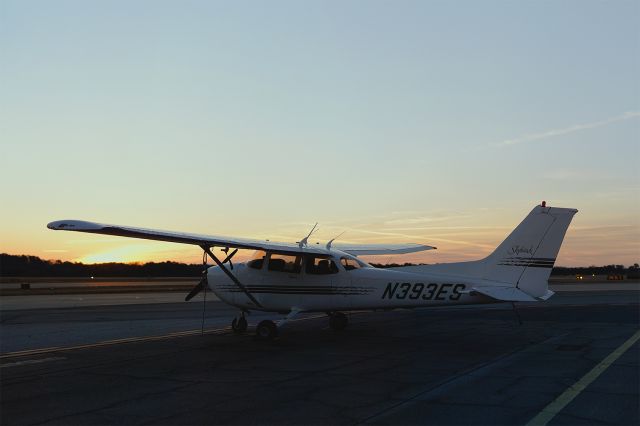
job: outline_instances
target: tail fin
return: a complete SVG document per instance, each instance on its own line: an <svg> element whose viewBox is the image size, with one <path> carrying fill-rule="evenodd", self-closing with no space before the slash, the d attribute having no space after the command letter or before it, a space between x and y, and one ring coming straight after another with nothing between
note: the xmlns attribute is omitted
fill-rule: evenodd
<svg viewBox="0 0 640 426"><path fill-rule="evenodd" d="M546 299L548 295L548 280L564 237L570 223L577 209L546 207L544 202L541 206L536 206L529 214L499 246L494 252L482 261L484 265L483 278L492 281L514 286L532 297Z"/></svg>

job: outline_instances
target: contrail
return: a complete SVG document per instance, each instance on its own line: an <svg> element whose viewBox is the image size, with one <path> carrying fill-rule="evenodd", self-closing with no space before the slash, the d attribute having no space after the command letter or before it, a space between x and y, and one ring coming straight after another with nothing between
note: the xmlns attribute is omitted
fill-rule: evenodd
<svg viewBox="0 0 640 426"><path fill-rule="evenodd" d="M495 146L503 146L514 145L528 142L567 134L583 130L605 126L617 122L640 117L640 111L630 111L618 116L595 122L580 124L560 129L555 129L540 133L530 134L515 138L506 140L492 144Z"/></svg>

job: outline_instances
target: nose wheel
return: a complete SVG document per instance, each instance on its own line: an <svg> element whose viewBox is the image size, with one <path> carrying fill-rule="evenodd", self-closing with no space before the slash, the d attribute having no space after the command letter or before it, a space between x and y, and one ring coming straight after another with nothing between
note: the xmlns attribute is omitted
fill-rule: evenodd
<svg viewBox="0 0 640 426"><path fill-rule="evenodd" d="M344 313L338 312L334 312L329 314L329 324L331 329L335 331L339 331L343 330L347 327L348 323L348 317Z"/></svg>
<svg viewBox="0 0 640 426"><path fill-rule="evenodd" d="M246 319L244 315L242 315L242 316L234 318L231 325L232 329L235 334L243 334L247 329L248 324Z"/></svg>

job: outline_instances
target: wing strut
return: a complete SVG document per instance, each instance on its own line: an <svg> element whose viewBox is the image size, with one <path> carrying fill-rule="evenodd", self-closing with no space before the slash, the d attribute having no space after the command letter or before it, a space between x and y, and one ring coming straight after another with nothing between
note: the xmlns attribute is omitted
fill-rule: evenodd
<svg viewBox="0 0 640 426"><path fill-rule="evenodd" d="M204 245L200 247L214 260L214 261L221 270L236 284L239 289L243 291L252 302L258 307L262 308L262 306L248 290L224 265L219 259L215 256L210 247Z"/></svg>

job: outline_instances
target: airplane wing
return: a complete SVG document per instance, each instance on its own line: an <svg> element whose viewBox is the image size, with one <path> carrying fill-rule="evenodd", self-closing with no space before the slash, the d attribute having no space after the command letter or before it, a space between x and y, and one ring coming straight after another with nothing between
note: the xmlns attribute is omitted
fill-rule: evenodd
<svg viewBox="0 0 640 426"><path fill-rule="evenodd" d="M366 255L382 255L405 254L423 251L426 250L436 249L436 247L419 244L408 243L406 244L361 244L347 245L337 244L333 246L336 249L350 254L355 256Z"/></svg>
<svg viewBox="0 0 640 426"><path fill-rule="evenodd" d="M205 246L227 247L232 248L262 250L301 251L298 243L272 242L265 240L261 240L194 234L106 224L76 220L61 220L47 224L48 229L91 233L172 242ZM403 254L436 248L418 244L397 244L377 245L366 244L362 245L353 245L333 246L337 249L353 255L366 255ZM304 248L304 252L321 253L326 254L327 250L321 245L309 245Z"/></svg>
<svg viewBox="0 0 640 426"><path fill-rule="evenodd" d="M299 251L298 245L278 242L270 242L267 240L259 240L195 234L116 225L112 225L78 220L63 220L51 222L47 226L49 229L81 232L110 235L187 244L235 248L242 249ZM320 251L314 247L309 247L314 251Z"/></svg>

